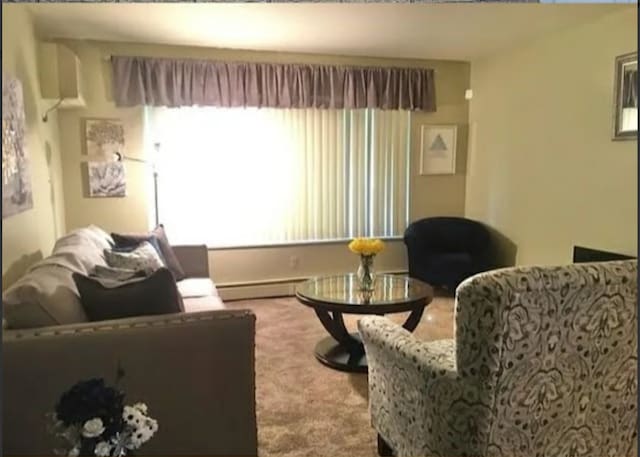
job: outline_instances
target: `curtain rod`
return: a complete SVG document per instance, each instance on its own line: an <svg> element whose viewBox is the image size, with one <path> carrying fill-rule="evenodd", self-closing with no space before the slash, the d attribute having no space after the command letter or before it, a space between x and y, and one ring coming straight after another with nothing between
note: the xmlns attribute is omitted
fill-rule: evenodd
<svg viewBox="0 0 640 457"><path fill-rule="evenodd" d="M237 63L241 62L256 63L269 63L269 62L258 60L239 61L234 59L218 58L219 59L205 57L199 58L187 57L189 58L158 56L128 56L131 57L156 58L163 59L190 60L218 60L222 62L228 62ZM276 62L285 65L289 64L294 65L305 65L332 66L331 64L300 62ZM382 65L383 67L388 68L426 69L424 68L426 67L418 66L405 65L397 67L394 65ZM372 67L376 67L376 65L370 65L346 64L333 64L333 66L351 66L366 68ZM103 55L101 59L106 62L110 61L114 54L109 54L107 55ZM432 67L427 68L435 71ZM126 55L120 55L126 58Z"/></svg>

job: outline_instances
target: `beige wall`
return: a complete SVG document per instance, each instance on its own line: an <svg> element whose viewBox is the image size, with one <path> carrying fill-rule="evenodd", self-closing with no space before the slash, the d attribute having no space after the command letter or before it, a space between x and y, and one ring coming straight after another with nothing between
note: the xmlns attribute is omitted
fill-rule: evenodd
<svg viewBox="0 0 640 457"><path fill-rule="evenodd" d="M2 241L2 269L3 275L2 286L3 290L14 282L34 262L49 254L57 236L64 233L64 207L62 185L62 168L60 158L57 117L54 111L46 124L40 118L45 111L53 102L42 100L38 80L37 41L32 21L25 5L2 4L2 70L15 76L22 81L26 120L26 146L30 160L34 208L3 220Z"/></svg>
<svg viewBox="0 0 640 457"><path fill-rule="evenodd" d="M492 225L517 245L517 264L550 264L571 262L573 245L583 245L635 255L637 234L637 141L611 141L614 64L615 56L636 50L637 24L635 6L601 17L590 23L568 29L507 53L471 63L471 86L474 94L470 106L471 133L466 195L466 215Z"/></svg>
<svg viewBox="0 0 640 457"><path fill-rule="evenodd" d="M83 152L82 139L82 119L89 117L121 118L125 121L127 154L142 157L143 114L141 109L117 109L112 102L109 63L103 58L113 54L179 57L210 58L230 60L319 63L424 66L435 69L436 79L437 113L418 113L413 116L412 159L412 175L410 211L412 219L433 215L464 215L465 175L468 109L464 94L469 84L469 64L462 62L397 60L239 51L205 48L62 40L64 44L75 50L81 61L87 109L60 112L60 130L64 154L66 222L69 229L93 223L113 231L143 231L149 226L146 207L148 199L144 167L137 164L127 163L127 197L115 199L89 199L84 196L80 157ZM355 259L343 245L325 244L313 246L296 246L280 248L214 250L209 253L214 280L219 284L294 278L332 272L353 270ZM457 174L452 176L418 176L419 126L424 123L451 123L459 125ZM377 267L381 270L405 270L406 266L404 247L400 242L390 242L388 250L379 256Z"/></svg>

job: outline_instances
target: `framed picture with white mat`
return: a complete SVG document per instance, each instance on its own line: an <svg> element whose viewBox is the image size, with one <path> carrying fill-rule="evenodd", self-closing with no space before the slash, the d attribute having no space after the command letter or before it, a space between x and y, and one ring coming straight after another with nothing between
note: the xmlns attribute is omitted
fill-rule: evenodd
<svg viewBox="0 0 640 457"><path fill-rule="evenodd" d="M420 175L440 175L455 174L456 170L456 149L457 125L421 125L421 132L420 171Z"/></svg>

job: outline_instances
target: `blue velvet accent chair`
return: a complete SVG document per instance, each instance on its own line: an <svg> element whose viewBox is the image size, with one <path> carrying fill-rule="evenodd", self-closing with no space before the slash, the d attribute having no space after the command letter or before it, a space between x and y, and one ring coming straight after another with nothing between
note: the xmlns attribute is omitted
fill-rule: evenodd
<svg viewBox="0 0 640 457"><path fill-rule="evenodd" d="M437 287L443 287L451 291L455 291L456 287L465 279L477 273L493 269L491 258L491 236L487 227L477 221L458 217L432 217L419 220L410 224L404 235L404 241L407 248L409 268L409 275Z"/></svg>

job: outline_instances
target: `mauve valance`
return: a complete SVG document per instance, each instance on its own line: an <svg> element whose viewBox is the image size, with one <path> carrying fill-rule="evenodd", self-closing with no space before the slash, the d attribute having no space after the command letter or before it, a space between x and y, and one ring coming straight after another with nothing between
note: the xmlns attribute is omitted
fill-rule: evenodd
<svg viewBox="0 0 640 457"><path fill-rule="evenodd" d="M434 73L432 69L359 67L293 64L247 63L228 62L188 59L176 59L118 56L111 57L115 103L119 106L132 106L141 105L174 107L189 106L302 108L369 108L435 111L435 94Z"/></svg>

